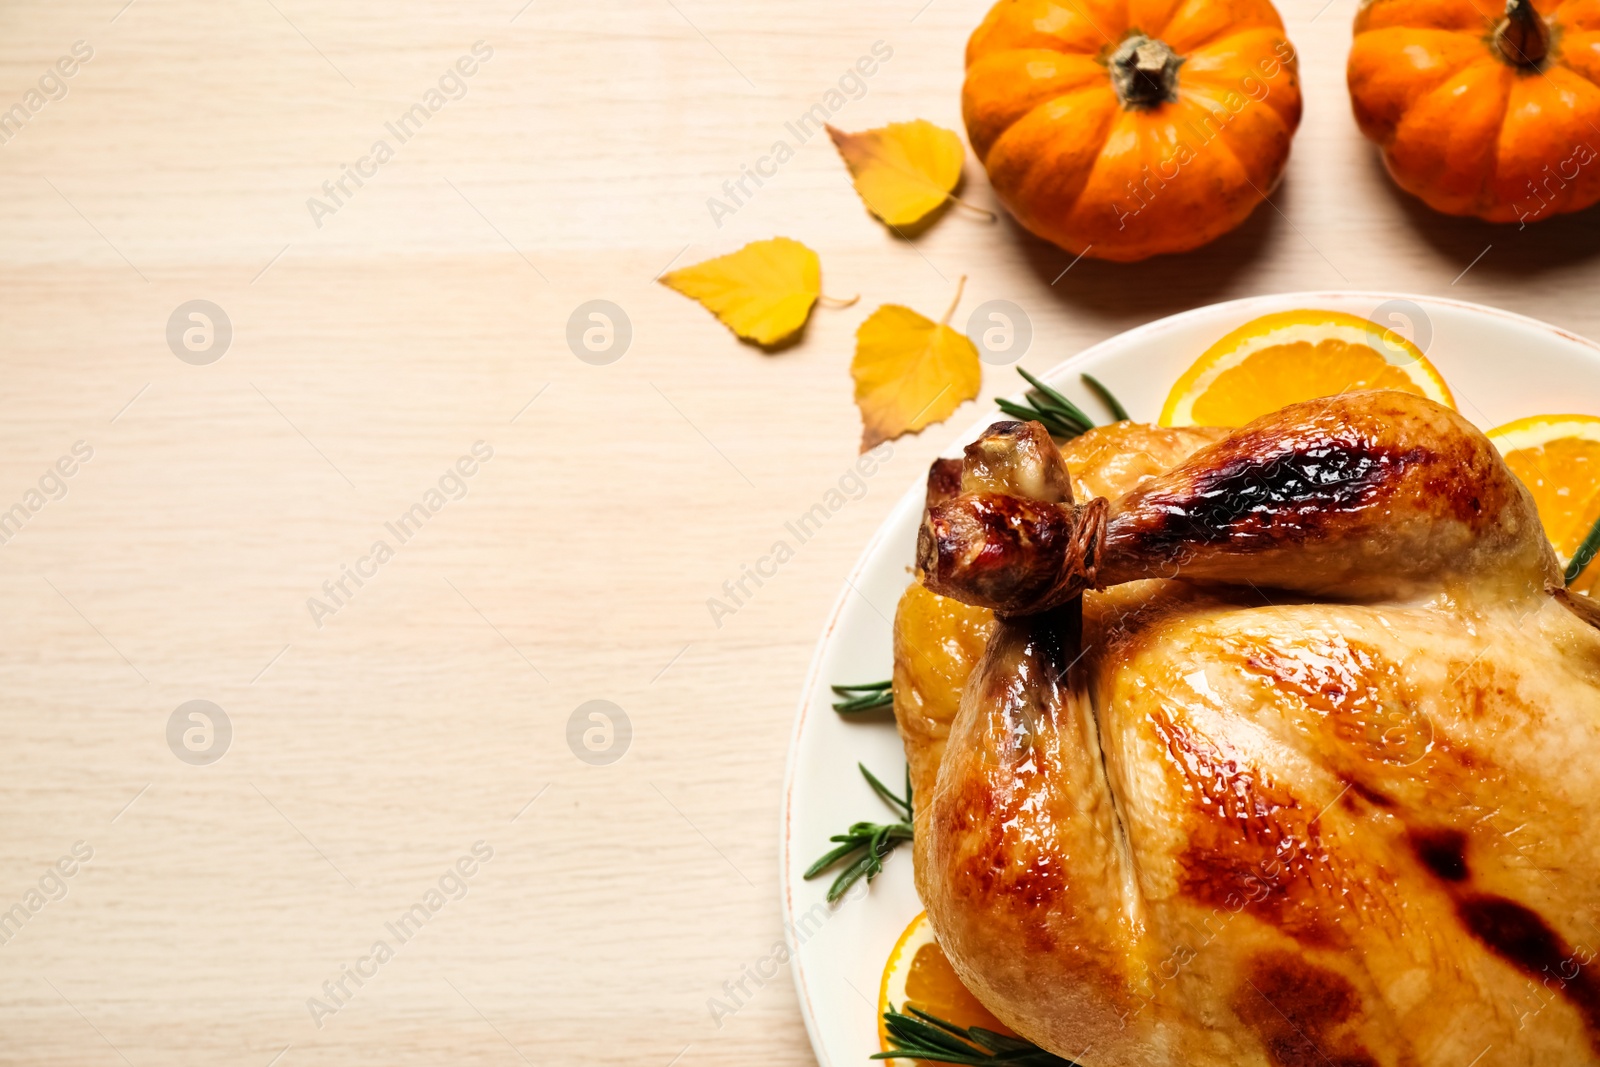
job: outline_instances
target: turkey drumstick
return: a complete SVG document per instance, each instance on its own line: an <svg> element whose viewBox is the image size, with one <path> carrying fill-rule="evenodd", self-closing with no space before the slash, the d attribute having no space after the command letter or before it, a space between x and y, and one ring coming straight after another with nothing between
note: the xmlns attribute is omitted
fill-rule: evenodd
<svg viewBox="0 0 1600 1067"><path fill-rule="evenodd" d="M1031 614L1065 602L1089 587L1103 587L1146 578L1178 578L1273 587L1309 595L1357 600L1413 595L1453 579L1492 582L1497 588L1539 590L1560 585L1559 570L1530 498L1484 435L1454 412L1422 397L1388 391L1354 393L1292 405L1246 426L1110 505L1104 524L1094 508L971 490L929 508L919 538L919 565L933 591L1009 615Z"/></svg>

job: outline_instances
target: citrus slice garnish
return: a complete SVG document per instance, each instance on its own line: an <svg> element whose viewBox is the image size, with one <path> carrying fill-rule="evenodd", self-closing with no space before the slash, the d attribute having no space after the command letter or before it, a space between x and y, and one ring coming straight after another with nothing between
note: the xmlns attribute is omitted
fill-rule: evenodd
<svg viewBox="0 0 1600 1067"><path fill-rule="evenodd" d="M1510 468L1531 492L1546 533L1565 566L1600 515L1600 418L1586 415L1539 415L1516 420L1488 432ZM1600 578L1600 564L1592 562L1568 587L1576 591L1589 592Z"/></svg>
<svg viewBox="0 0 1600 1067"><path fill-rule="evenodd" d="M1242 325L1213 344L1175 383L1161 411L1161 426L1240 426L1292 403L1363 389L1390 389L1417 394L1453 408L1453 397L1438 371L1412 342L1390 328L1347 313L1305 309L1265 315Z"/></svg>
<svg viewBox="0 0 1600 1067"><path fill-rule="evenodd" d="M927 914L923 911L907 926L888 957L880 986L878 1010L880 1044L883 1051L892 1051L883 1016L891 1007L902 1012L914 1007L963 1028L980 1027L1008 1035L1015 1034L992 1015L962 983L934 936Z"/></svg>

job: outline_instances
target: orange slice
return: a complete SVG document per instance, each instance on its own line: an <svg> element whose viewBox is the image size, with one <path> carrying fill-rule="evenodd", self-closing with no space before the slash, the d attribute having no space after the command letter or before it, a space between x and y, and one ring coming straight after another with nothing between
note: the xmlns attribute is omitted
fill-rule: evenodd
<svg viewBox="0 0 1600 1067"><path fill-rule="evenodd" d="M882 1015L892 1007L904 1013L909 1005L963 1028L977 1026L1007 1035L1015 1035L989 1012L962 983L935 938L926 913L922 912L907 926L889 955L880 986L878 1010L880 1046L884 1052L892 1049Z"/></svg>
<svg viewBox="0 0 1600 1067"><path fill-rule="evenodd" d="M1175 383L1162 409L1161 426L1240 426L1291 403L1362 389L1392 389L1421 395L1453 408L1453 398L1443 378L1415 345L1392 329L1350 314L1320 310L1298 310L1265 315L1237 328L1212 345Z"/></svg>
<svg viewBox="0 0 1600 1067"><path fill-rule="evenodd" d="M1517 420L1488 432L1507 464L1532 493L1547 536L1565 565L1600 515L1600 418L1586 415L1540 415ZM1568 588L1589 593L1600 578L1600 561L1590 563Z"/></svg>

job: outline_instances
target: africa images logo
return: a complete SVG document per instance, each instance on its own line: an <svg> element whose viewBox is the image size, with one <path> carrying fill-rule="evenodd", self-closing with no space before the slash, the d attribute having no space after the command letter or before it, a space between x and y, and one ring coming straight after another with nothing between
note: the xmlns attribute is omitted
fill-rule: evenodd
<svg viewBox="0 0 1600 1067"><path fill-rule="evenodd" d="M462 55L437 81L437 87L427 88L419 103L414 103L395 120L385 123L385 128L401 146L414 137L428 120L451 102L462 99L468 92L468 80L480 70L480 63L486 63L495 55L492 47L480 39L471 46L471 55ZM314 195L307 200L308 212L317 229L323 228L323 218L337 213L368 180L378 175L379 167L395 158L395 147L381 137L370 146L368 153L358 158L353 165L341 164L340 175L322 184L323 199Z"/></svg>
<svg viewBox="0 0 1600 1067"><path fill-rule="evenodd" d="M824 131L830 119L847 105L850 100L861 100L868 92L868 80L894 55L894 49L883 40L873 42L869 55L863 55L838 78L837 87L826 90L819 101L784 126L785 131L794 138L794 144L781 137L770 146L769 152L757 158L753 164L741 164L738 177L723 181L722 192L726 198L708 197L706 204L712 220L720 230L725 217L733 215L755 196L751 183L758 189L778 173L779 168L795 157L797 148Z"/></svg>

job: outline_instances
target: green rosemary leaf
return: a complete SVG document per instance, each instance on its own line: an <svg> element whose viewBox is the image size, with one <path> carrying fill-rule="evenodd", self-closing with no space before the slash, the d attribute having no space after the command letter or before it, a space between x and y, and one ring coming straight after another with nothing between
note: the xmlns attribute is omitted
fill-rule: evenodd
<svg viewBox="0 0 1600 1067"><path fill-rule="evenodd" d="M1596 520L1576 550L1564 573L1565 584L1572 584L1600 550L1600 519Z"/></svg>
<svg viewBox="0 0 1600 1067"><path fill-rule="evenodd" d="M923 1061L955 1064L967 1067L985 1067L996 1062L993 1058L956 1054L952 1055L930 1050L913 1051L897 1051L873 1053L868 1059L874 1060L919 1059Z"/></svg>
<svg viewBox="0 0 1600 1067"><path fill-rule="evenodd" d="M1106 386L1090 374L1084 373L1079 376L1111 411L1115 421L1128 421L1131 417L1123 405Z"/></svg>
<svg viewBox="0 0 1600 1067"><path fill-rule="evenodd" d="M1065 396L1019 367L1018 372L1030 386L1024 397L1025 402L1020 404L1006 399L997 399L996 403L1002 412L1015 419L1040 422L1053 437L1064 440L1079 436L1096 425L1088 416Z"/></svg>
<svg viewBox="0 0 1600 1067"><path fill-rule="evenodd" d="M996 404L1005 415L1020 421L1037 421L1043 424L1051 435L1060 440L1068 440L1085 432L1085 428L1057 413L1029 406L1018 405L1003 399L997 399Z"/></svg>
<svg viewBox="0 0 1600 1067"><path fill-rule="evenodd" d="M1029 400L1037 406L1044 404L1051 409L1061 412L1082 425L1085 430L1095 426L1094 421L1068 398L1019 366L1018 373L1032 386L1027 395Z"/></svg>
<svg viewBox="0 0 1600 1067"><path fill-rule="evenodd" d="M862 764L858 763L858 767L876 794L888 804L899 812L905 820L911 819L912 815L909 774L907 778L907 791L904 799L895 795Z"/></svg>
<svg viewBox="0 0 1600 1067"><path fill-rule="evenodd" d="M885 681L855 685L831 685L832 692L841 699L834 702L833 709L840 714L856 714L893 706L892 681Z"/></svg>
<svg viewBox="0 0 1600 1067"><path fill-rule="evenodd" d="M866 877L869 884L881 869L881 862L868 848L862 855L839 875L830 887L826 895L827 903L834 904L862 877Z"/></svg>
<svg viewBox="0 0 1600 1067"><path fill-rule="evenodd" d="M1020 367L1017 372L1030 386L1023 403L998 398L995 402L1002 412L1015 419L1039 421L1053 437L1063 440L1074 438L1095 427L1095 421L1066 396ZM1126 409L1104 384L1087 373L1080 377L1108 408L1117 422L1131 418Z"/></svg>
<svg viewBox="0 0 1600 1067"><path fill-rule="evenodd" d="M862 846L855 838L848 835L836 835L829 840L847 842L838 847L829 851L812 864L804 873L803 878L808 879L815 877L846 856L857 851Z"/></svg>
<svg viewBox="0 0 1600 1067"><path fill-rule="evenodd" d="M897 1013L892 1009L884 1016L891 1043L899 1047L913 1047L927 1051L941 1051L959 1055L972 1056L974 1051L971 1045L958 1036L962 1031L948 1029L949 1025L938 1019L931 1024L920 1019Z"/></svg>
<svg viewBox="0 0 1600 1067"><path fill-rule="evenodd" d="M892 1012L885 1015L886 1020L890 1020L886 1026L892 1044L899 1050L916 1050L917 1058L930 1058L940 1052L957 1058L945 1062L962 1062L981 1054L969 1044L947 1034L935 1027L916 1021L909 1020L903 1016L892 1020ZM893 1054L880 1054L887 1058Z"/></svg>
<svg viewBox="0 0 1600 1067"><path fill-rule="evenodd" d="M888 823L861 821L852 824L845 833L833 835L829 840L838 844L813 863L803 874L806 879L813 879L842 861L847 865L830 886L826 896L829 903L836 903L859 879L866 878L869 884L883 868L883 862L899 844L912 839L912 795L908 768L904 798L896 796L862 764L857 765L876 795L901 817L899 821Z"/></svg>
<svg viewBox="0 0 1600 1067"><path fill-rule="evenodd" d="M1026 1041L979 1027L963 1028L907 1004L905 1014L890 1007L883 1017L893 1050L874 1054L870 1058L874 1060L913 1059L978 1067L1080 1067L1074 1062L1052 1054Z"/></svg>
<svg viewBox="0 0 1600 1067"><path fill-rule="evenodd" d="M905 1013L907 1017L919 1020L924 1027L936 1028L942 1035L946 1035L963 1040L967 1040L968 1031L954 1024L912 1005L907 1004Z"/></svg>
<svg viewBox="0 0 1600 1067"><path fill-rule="evenodd" d="M1011 1037L980 1027L972 1027L967 1030L971 1040L992 1052L1001 1053L1014 1053L1018 1052L1029 1053L1036 1050L1037 1046L1018 1038Z"/></svg>
<svg viewBox="0 0 1600 1067"><path fill-rule="evenodd" d="M1043 424L1052 437L1063 440L1071 439L1083 433L1087 429L1065 419L1057 413L1045 411L1039 408L1020 405L1005 399L997 399L996 404L1005 415L1020 421L1037 421Z"/></svg>

